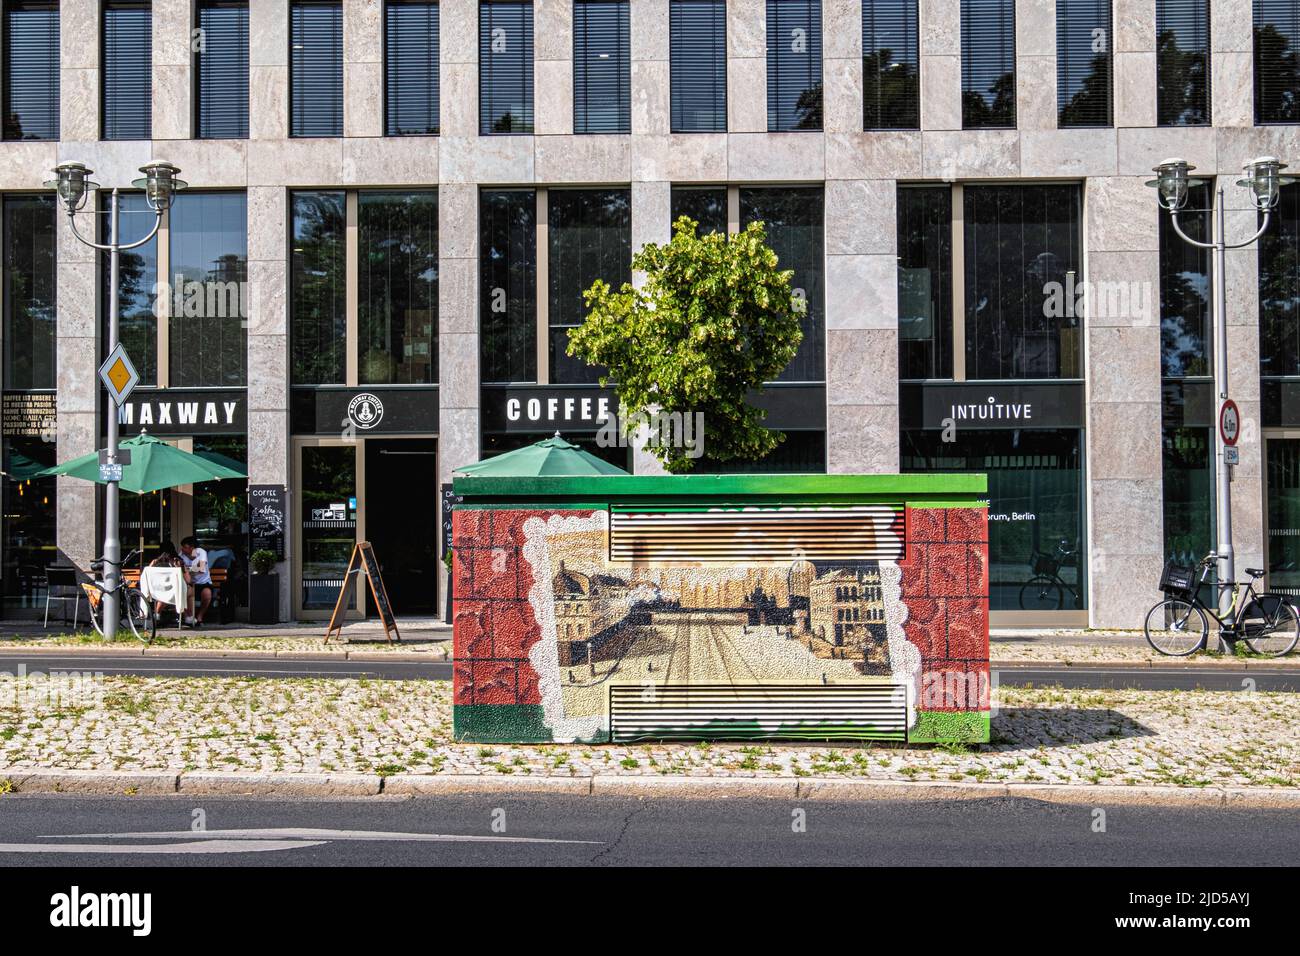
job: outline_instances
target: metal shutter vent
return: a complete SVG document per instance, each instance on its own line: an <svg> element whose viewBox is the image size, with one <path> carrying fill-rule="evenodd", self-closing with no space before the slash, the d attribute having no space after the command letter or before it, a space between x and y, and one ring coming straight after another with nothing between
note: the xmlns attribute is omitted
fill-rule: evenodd
<svg viewBox="0 0 1300 956"><path fill-rule="evenodd" d="M614 563L710 563L730 565L742 563L786 563L800 559L814 561L903 560L904 554L903 535L885 530L902 518L892 506L864 506L757 508L697 511L611 511L610 556Z"/></svg>
<svg viewBox="0 0 1300 956"><path fill-rule="evenodd" d="M610 726L612 743L662 739L859 739L907 741L906 692L902 685L887 683L829 685L663 685L649 689L636 685L613 685L610 689Z"/></svg>

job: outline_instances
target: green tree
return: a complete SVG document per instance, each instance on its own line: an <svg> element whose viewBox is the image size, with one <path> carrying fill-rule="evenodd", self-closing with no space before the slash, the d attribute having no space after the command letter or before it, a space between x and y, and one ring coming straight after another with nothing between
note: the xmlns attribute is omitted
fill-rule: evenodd
<svg viewBox="0 0 1300 956"><path fill-rule="evenodd" d="M599 279L583 295L590 310L584 325L570 331L568 353L609 370L600 383L617 382L622 415L703 412L704 456L711 460L758 459L771 452L785 437L762 426L765 413L746 402L749 394L777 376L794 357L803 336L791 289L792 270L779 270L778 257L766 243L763 224L755 221L740 233L697 235L697 222L683 215L676 222L668 245L647 244L633 258L633 268L646 274L640 289L625 282L618 291ZM661 443L651 449L671 473L689 471L698 459L687 456L686 449Z"/></svg>

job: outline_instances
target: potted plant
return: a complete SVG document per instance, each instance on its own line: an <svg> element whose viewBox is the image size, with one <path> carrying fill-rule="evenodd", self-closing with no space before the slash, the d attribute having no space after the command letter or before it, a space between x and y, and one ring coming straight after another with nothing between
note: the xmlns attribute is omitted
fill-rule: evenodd
<svg viewBox="0 0 1300 956"><path fill-rule="evenodd" d="M273 624L279 621L279 575L274 570L277 560L276 553L266 549L260 549L251 553L250 562L253 572L249 580L249 596L250 622L254 624Z"/></svg>

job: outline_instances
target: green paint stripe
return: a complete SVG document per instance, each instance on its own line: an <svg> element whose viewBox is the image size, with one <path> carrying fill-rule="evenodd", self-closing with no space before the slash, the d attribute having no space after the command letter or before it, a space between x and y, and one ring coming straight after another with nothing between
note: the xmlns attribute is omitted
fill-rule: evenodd
<svg viewBox="0 0 1300 956"><path fill-rule="evenodd" d="M990 739L990 715L988 711L939 712L921 711L918 716L917 726L909 733L909 741L919 743L987 743Z"/></svg>

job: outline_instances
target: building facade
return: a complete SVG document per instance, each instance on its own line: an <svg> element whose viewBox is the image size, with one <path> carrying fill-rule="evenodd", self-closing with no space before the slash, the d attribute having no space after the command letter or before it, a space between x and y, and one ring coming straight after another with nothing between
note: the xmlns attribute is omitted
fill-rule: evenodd
<svg viewBox="0 0 1300 956"><path fill-rule="evenodd" d="M1300 29L1289 2L1230 0L538 0L527 2L5 0L0 6L3 242L3 583L6 614L42 607L42 568L61 557L85 567L103 539L94 486L32 477L42 467L102 447L106 409L95 371L104 354L107 262L75 239L43 183L59 161L83 161L105 187L123 187L123 237L143 234L153 219L129 184L145 161L168 159L189 183L152 242L123 258L122 337L144 380L122 415L124 436L141 429L247 468L249 479L123 500L126 546L197 532L207 545L247 556L250 489L284 505L281 617L327 616L354 541L374 541L397 613L436 613L444 598L442 490L456 467L558 430L638 473L656 470L644 450L599 447L596 432L617 402L592 369L565 354L566 331L584 320L581 293L593 280L632 281L631 254L644 243L666 241L679 214L720 232L761 220L793 283L805 335L796 359L760 399L787 439L771 458L734 469L858 473L977 471L989 473L992 621L1139 627L1166 558L1198 555L1214 546L1208 258L1177 239L1144 183L1162 158L1184 156L1207 178L1182 217L1187 231L1206 230L1214 177L1225 179L1230 238L1253 234L1257 216L1237 179L1245 162L1265 153L1300 166L1300 80L1292 63ZM1300 589L1300 192L1290 186L1262 242L1227 255L1231 391L1246 420L1232 488L1238 565L1270 568L1273 587Z"/></svg>

